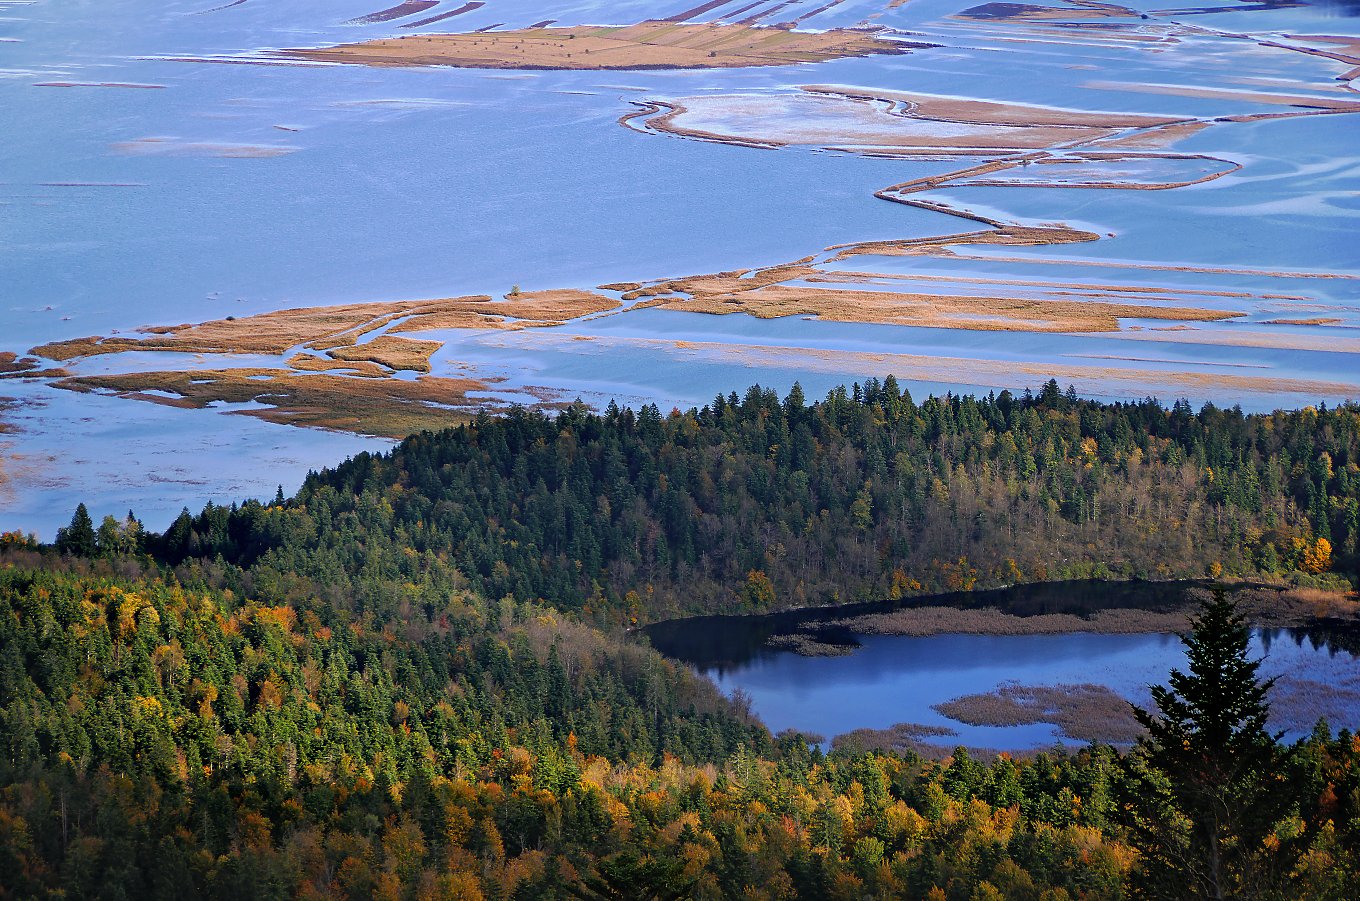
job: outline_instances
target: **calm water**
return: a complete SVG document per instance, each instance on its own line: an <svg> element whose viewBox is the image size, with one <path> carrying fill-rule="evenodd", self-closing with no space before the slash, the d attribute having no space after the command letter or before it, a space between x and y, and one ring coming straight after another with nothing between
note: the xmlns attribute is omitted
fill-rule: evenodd
<svg viewBox="0 0 1360 901"><path fill-rule="evenodd" d="M808 622L807 613L772 622L770 617L719 617L659 624L648 630L657 649L694 665L729 695L741 691L771 730L794 729L828 738L860 728L885 728L901 722L951 728L958 734L931 741L1013 751L1073 743L1048 724L1001 727L969 726L944 716L932 707L964 695L990 693L1008 683L1033 686L1097 683L1138 704L1150 705L1149 684L1164 684L1169 670L1187 665L1179 637L1165 634L1114 635L1089 633L1007 636L948 634L925 637L858 635L859 650L844 657L808 657L763 646L767 636ZM1334 729L1360 727L1360 662L1352 654L1295 632L1257 629L1252 635L1251 654L1264 659L1262 675L1279 677L1274 725L1292 739L1307 733L1318 717L1325 717ZM1022 613L1079 612L1100 603L1088 585L1021 590L1005 608ZM1160 588L1145 598L1153 608L1171 602L1174 596ZM1137 587L1121 586L1114 607L1128 604L1136 595ZM989 592L993 603L1006 593Z"/></svg>

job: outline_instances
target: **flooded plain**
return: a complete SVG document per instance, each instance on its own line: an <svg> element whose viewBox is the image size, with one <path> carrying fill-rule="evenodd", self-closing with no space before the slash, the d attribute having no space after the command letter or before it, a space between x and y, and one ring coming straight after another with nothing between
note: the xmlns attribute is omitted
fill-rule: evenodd
<svg viewBox="0 0 1360 901"><path fill-rule="evenodd" d="M97 517L132 507L155 529L200 499L268 495L361 447L382 447L405 425L438 426L481 406L582 400L689 407L757 381L785 389L798 379L813 396L837 384L892 372L913 391L1024 389L1054 377L1093 397L1175 397L1262 409L1360 397L1360 251L1356 247L1360 49L1354 4L1161 8L1158 4L1020 6L947 0L741 3L587 2L381 3L341 0L289 2L0 2L0 101L9 127L0 150L0 347L0 423L0 527L52 532L85 499ZM562 289L607 297L611 308L496 328L430 320L398 347L390 324L353 337L351 349L135 346L176 326L243 321L279 310L481 297L512 306L525 293ZM378 65L309 51L445 33L510 56L493 67L451 56ZM566 43L611 54L620 28L650 21L619 63L565 66ZM90 351L58 359L33 349L86 337ZM637 47L665 44L670 64ZM555 48L532 56L520 36Z"/></svg>

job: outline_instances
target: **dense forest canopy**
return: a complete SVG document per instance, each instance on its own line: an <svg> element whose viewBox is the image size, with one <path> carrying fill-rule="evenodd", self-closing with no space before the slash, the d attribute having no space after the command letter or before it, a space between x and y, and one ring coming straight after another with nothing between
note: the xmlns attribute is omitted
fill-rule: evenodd
<svg viewBox="0 0 1360 901"><path fill-rule="evenodd" d="M827 758L798 735L773 737L698 679L644 648L624 644L543 608L397 583L420 600L414 621L352 613L324 600L279 604L208 586L193 566L161 574L127 558L86 560L12 549L0 555L0 897L110 898L263 897L462 899L842 898L1017 899L1116 899L1177 882L1175 874L1141 864L1151 816L1159 848L1182 849L1184 815L1142 802L1172 797L1151 756L1102 748L983 762L960 750L941 764L905 754L838 752ZM1271 877L1254 897L1343 899L1360 892L1360 739L1321 730L1269 769L1290 793L1283 819L1254 827L1266 840L1238 853Z"/></svg>
<svg viewBox="0 0 1360 901"><path fill-rule="evenodd" d="M943 762L845 747L827 756L800 735L771 736L742 706L616 628L626 620L708 609L756 610L807 600L842 600L1071 575L1269 575L1302 583L1341 585L1356 561L1357 407L1268 414L1080 401L1049 385L1037 397L941 398L916 404L887 379L810 404L757 389L688 413L568 410L555 417L525 412L410 438L388 455L364 455L311 477L295 497L185 513L162 535L143 531L133 516L94 522L83 506L50 548L13 533L0 537L0 898L282 897L503 899L740 898L1118 899L1187 886L1194 861L1168 876L1163 863L1197 847L1196 813L1150 747L1122 755L1108 748L981 761L960 750ZM1324 728L1287 751L1256 734L1252 770L1288 792L1242 848L1237 834L1219 835L1245 863L1227 877L1261 897L1339 899L1360 895L1360 739Z"/></svg>
<svg viewBox="0 0 1360 901"><path fill-rule="evenodd" d="M363 454L310 478L293 500L184 514L150 546L166 562L205 558L322 576L382 566L418 579L432 557L449 564L484 596L537 600L605 622L700 612L742 612L1071 578L1264 576L1320 585L1345 585L1335 573L1355 573L1360 525L1360 405L1247 415L1239 409L1081 400L1050 381L1038 395L929 398L917 405L889 376L807 405L798 386L784 399L757 386L688 412L610 408L598 416L578 405L556 416L522 411L408 439L389 454Z"/></svg>

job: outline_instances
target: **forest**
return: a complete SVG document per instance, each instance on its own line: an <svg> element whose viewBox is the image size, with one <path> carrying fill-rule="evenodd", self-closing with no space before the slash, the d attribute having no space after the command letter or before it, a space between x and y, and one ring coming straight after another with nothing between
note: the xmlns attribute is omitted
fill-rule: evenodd
<svg viewBox="0 0 1360 901"><path fill-rule="evenodd" d="M825 753L801 734L772 735L742 704L647 647L627 626L679 612L744 610L1087 575L1117 577L1240 576L1322 587L1347 587L1355 571L1360 408L1263 414L1077 400L1051 383L1035 396L911 400L890 378L809 403L756 388L695 411L517 413L411 437L388 455L363 455L310 477L296 496L183 513L162 535L144 529L132 514L95 523L83 505L50 546L14 532L0 536L0 898L254 897L512 899L924 898L939 901L1229 897L1345 899L1360 896L1360 738L1324 725L1288 748L1263 730L1263 692L1245 658L1246 626L1222 602L1205 610L1191 640L1191 672L1161 697L1146 741L1127 753L1104 747L981 760L960 748L944 761L844 747ZM1212 723L1198 718L1212 671L1239 689ZM1204 832L1206 796L1254 814Z"/></svg>
<svg viewBox="0 0 1360 901"><path fill-rule="evenodd" d="M10 542L0 567L0 896L77 898L750 899L836 898L1043 899L1183 898L1193 865L1166 868L1156 849L1193 847L1191 832L1149 750L1121 755L1106 747L979 761L960 748L943 763L897 753L822 752L800 735L773 736L710 686L645 648L621 642L542 607L428 586L390 585L423 600L412 622L351 612L324 599L283 604L210 586L195 567L160 570L145 560L71 557ZM1260 820L1249 845L1235 831L1224 840L1250 859L1230 872L1233 897L1345 899L1360 891L1360 738L1320 727L1309 740L1285 749L1258 733L1253 774L1269 773L1282 804Z"/></svg>
<svg viewBox="0 0 1360 901"><path fill-rule="evenodd" d="M577 405L555 416L525 411L410 437L388 455L363 454L310 478L293 499L184 513L163 536L145 538L147 548L169 564L195 558L343 581L378 563L417 580L433 558L451 566L481 595L539 601L599 624L631 623L705 612L750 612L1067 579L1242 577L1343 589L1356 570L1360 520L1360 405L1247 415L1239 409L1082 400L1051 381L1036 395L930 397L918 404L888 376L808 404L797 385L785 399L758 387L687 412L610 408L598 416ZM116 545L118 525L105 525Z"/></svg>

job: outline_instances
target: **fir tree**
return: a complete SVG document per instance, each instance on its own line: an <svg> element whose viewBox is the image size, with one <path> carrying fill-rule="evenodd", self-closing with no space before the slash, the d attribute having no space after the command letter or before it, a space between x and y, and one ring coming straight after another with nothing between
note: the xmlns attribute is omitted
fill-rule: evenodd
<svg viewBox="0 0 1360 901"><path fill-rule="evenodd" d="M55 542L56 547L64 553L87 557L94 556L97 547L95 527L84 503L80 503L76 509L69 526L58 530Z"/></svg>
<svg viewBox="0 0 1360 901"><path fill-rule="evenodd" d="M1192 622L1192 632L1182 638L1187 650L1189 673L1173 670L1166 685L1150 688L1158 714L1135 707L1135 715L1148 732L1133 758L1135 781L1131 798L1134 831L1141 836L1142 866L1141 894L1146 897L1223 899L1264 897L1287 871L1290 843L1280 844L1275 831L1292 806L1288 775L1292 753L1278 744L1282 733L1267 732L1269 705L1265 697L1274 681L1258 678L1259 660L1248 659L1249 630L1235 604L1219 589Z"/></svg>

